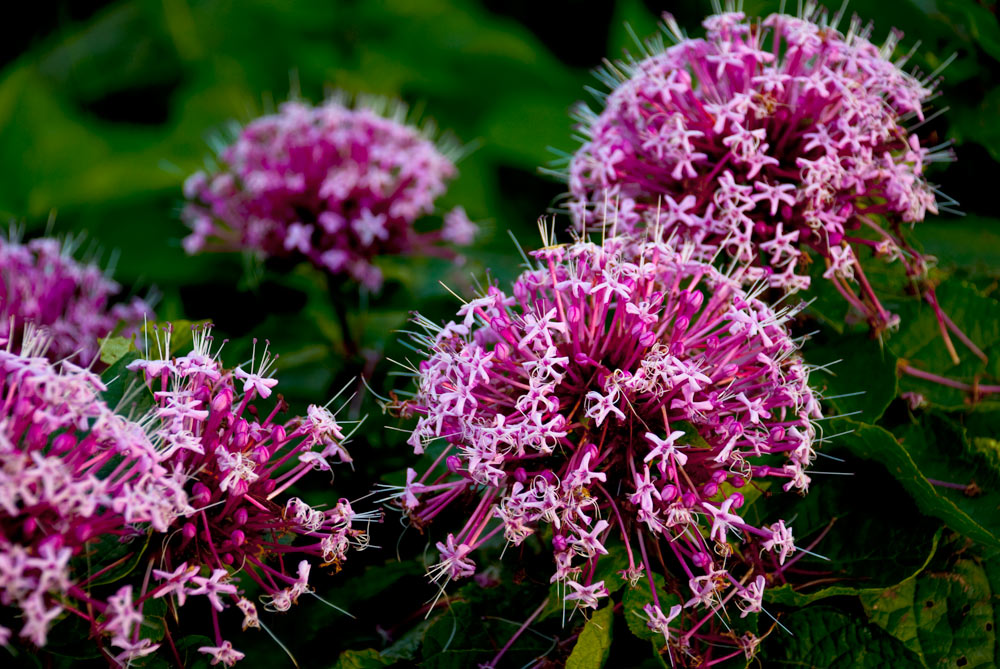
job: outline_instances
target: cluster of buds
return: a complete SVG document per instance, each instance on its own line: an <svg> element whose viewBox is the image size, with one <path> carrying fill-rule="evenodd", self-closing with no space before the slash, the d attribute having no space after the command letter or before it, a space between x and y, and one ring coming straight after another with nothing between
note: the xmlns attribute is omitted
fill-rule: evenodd
<svg viewBox="0 0 1000 669"><path fill-rule="evenodd" d="M922 106L933 96L936 72L921 79L900 70L909 55L890 61L900 35L894 32L880 48L869 41L871 29L854 18L843 36L837 30L840 14L829 22L824 10L807 10L802 18L775 13L756 23L733 11L705 19L706 38L688 40L668 14L667 28L677 42L668 48L651 43L644 51L645 59L609 64L601 78L611 89L599 114L581 106L578 116L586 141L571 159L568 174L573 214L581 227L613 224L623 232L660 225L664 234L691 243L701 259L715 258L721 250L749 266L743 277L791 292L809 286L810 251L826 264L823 276L878 330L894 327L899 318L885 311L861 270L861 251L901 262L910 278L923 279L928 261L905 241L901 228L938 211L934 190L923 175L927 163L953 159L949 149L925 147L914 131L926 121Z"/></svg>
<svg viewBox="0 0 1000 669"><path fill-rule="evenodd" d="M381 272L371 261L377 255L415 252L450 253L438 243L470 244L476 229L460 207L446 214L441 230L418 234L413 222L434 211L434 201L444 192L446 182L456 175L455 161L461 150L447 141L438 146L430 139L432 128L423 131L406 124L406 107L394 105L384 117L386 102L373 101L351 108L335 97L314 108L298 101L283 104L278 113L259 118L250 123L219 153L220 168L193 174L184 185L185 196L189 201L182 214L192 231L183 244L190 254L204 249L249 251L261 257L303 257L332 275L348 275L372 291L382 284Z"/></svg>
<svg viewBox="0 0 1000 669"><path fill-rule="evenodd" d="M98 338L108 336L120 323L124 324L123 335L128 336L141 327L145 317L154 317L149 303L137 297L117 304L110 304L122 288L110 278L108 272L93 263L82 263L73 258L78 242L48 238L39 238L23 243L16 229L11 228L6 236L0 233L0 338L19 343L26 323L45 326L50 341L47 353L52 360L69 358L83 365L91 364L98 352Z"/></svg>
<svg viewBox="0 0 1000 669"><path fill-rule="evenodd" d="M227 370L211 349L210 328L195 329L193 350L182 357L170 355L170 329L156 343L160 356L133 361L127 368L142 373L146 386L134 385L122 402L127 406L149 392L155 408L139 421L126 420L103 403L101 381L90 372L64 361L59 372L43 357L33 330L23 353L0 353L0 384L5 404L0 426L0 475L5 493L0 510L0 569L4 576L0 602L21 607L27 622L20 634L42 647L51 621L65 612L87 619L98 639L110 638L116 653L101 646L109 661L126 664L158 648L141 634L143 603L152 598L167 598L175 613L191 597L205 597L215 624L216 645L202 648L217 663L231 665L243 655L220 636L217 615L232 603L244 614L244 627L263 627L255 606L236 583L245 575L268 611L287 611L303 594L310 594L311 556L337 569L351 547L367 547L367 533L360 525L379 516L355 512L345 498L329 509L314 508L298 498L282 499L284 492L312 470L328 471L335 462L350 462L342 426L328 409L311 405L305 417L278 420L287 408L280 395L269 413L258 412L256 403L271 396L277 381L269 376L272 360L265 349L261 362ZM125 583L104 601L94 596L87 585L124 561L137 560L142 551L151 551L140 587ZM92 573L79 572L89 562L73 563L75 557L101 558L94 552L99 541L125 542L152 533L149 542L133 541L126 556ZM10 632L1 629L4 644Z"/></svg>
<svg viewBox="0 0 1000 669"><path fill-rule="evenodd" d="M753 652L757 640L719 629L717 613L734 599L745 615L760 611L764 584L780 578L796 545L783 521L760 528L740 516L744 489L776 484L804 494L811 482L805 470L816 456L814 419L821 417L817 398L807 385L808 372L785 325L796 309L773 309L741 286L741 276L728 276L693 258L691 247L609 238L601 245L585 242L547 247L533 253L537 266L520 275L510 296L494 286L459 310L460 319L441 327L418 317L427 334L416 338L428 357L419 364L417 395L402 405L403 414L420 416L409 441L418 454L436 439L446 444L425 474L410 470L397 502L416 526L424 526L453 502L475 494L480 499L463 527L438 545L441 557L430 573L445 582L474 574L473 551L500 532L515 547L534 534L550 535L554 559L553 581L563 585L565 602L595 609L608 590L592 576L610 541L623 543L629 564L622 576L634 585L648 581L655 602L647 610L650 628L661 632L674 659L710 658L724 644L740 646L734 653ZM658 599L647 548L651 542L671 560L678 604L672 609Z"/></svg>

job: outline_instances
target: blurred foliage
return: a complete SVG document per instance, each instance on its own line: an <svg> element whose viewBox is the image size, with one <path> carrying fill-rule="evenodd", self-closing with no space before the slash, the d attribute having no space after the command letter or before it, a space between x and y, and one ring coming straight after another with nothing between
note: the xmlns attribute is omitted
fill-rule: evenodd
<svg viewBox="0 0 1000 669"><path fill-rule="evenodd" d="M576 145L567 111L596 82L587 70L635 45L625 22L641 37L655 32L658 11L669 10L694 34L709 2L557 2L442 0L323 2L319 0L136 0L32 5L40 24L29 29L8 22L9 44L20 45L0 72L0 212L40 234L55 211L54 232L84 231L105 249L119 251L115 278L139 291L153 284L162 292L160 319L214 320L230 366L249 357L251 337L269 338L278 353L279 387L297 411L348 386L347 413L370 416L352 445L356 471L337 474L336 496L361 497L376 480L396 482L414 461L395 422L354 379L363 374L378 393L408 388L403 368L385 361L413 357L400 342L411 309L440 320L454 313L457 301L438 282L468 296L487 275L505 283L519 272L520 257L511 234L529 249L536 240L535 220L552 206L563 189L536 169ZM826 426L835 469L855 476L815 476L816 491L802 501L764 491L746 510L760 518L796 515L796 535L830 560L802 560L821 574L812 588L773 588L769 609L794 636L761 618L764 666L997 666L995 630L1000 576L988 560L999 548L996 402L970 406L962 393L897 375L900 359L935 373L988 380L1000 376L1000 230L992 186L1000 158L1000 33L994 0L855 0L850 8L874 24L876 41L896 25L906 47L920 43L909 65L933 72L954 53L931 111L949 109L926 126L934 142L954 140L958 161L929 173L967 216L941 215L915 227L915 241L940 260L934 274L942 306L990 357L986 366L965 351L956 368L941 343L932 313L890 268L872 265L869 276L904 322L899 332L874 341L861 324L845 324L844 303L816 288L804 332L816 331L805 352L814 365L833 365L813 382L829 396L828 410L851 415ZM266 266L252 273L238 255L185 256L177 213L183 178L203 164L213 137L231 121L244 122L295 95L316 101L333 88L399 97L475 148L441 204L461 204L485 229L463 264L423 259L386 259L384 294L371 298L331 284L313 268ZM349 619L314 598L266 622L304 666L379 667L397 663L456 668L490 660L531 611L549 598L547 547L540 536L508 550L493 587L453 586L438 602L422 571L450 517L424 535L401 530L392 512L373 533L373 547L319 582L323 599L352 611ZM540 619L504 656L511 667L539 659L576 666L666 666L640 624L607 606L586 622L578 614L563 624L561 608L552 598ZM226 633L257 667L289 665L281 649L260 632L240 634L231 615ZM205 621L187 612L178 652L200 667ZM57 645L44 657L20 652L14 662L42 666L82 665ZM919 390L932 405L929 413L911 412L897 394ZM641 609L641 591L617 580L626 613ZM778 1L745 0L748 15L774 11ZM936 485L936 479L975 486L978 495ZM52 638L75 639L71 621L62 621ZM348 306L347 326L338 320L335 299ZM363 355L348 355L347 338L362 343ZM330 495L318 487L302 494Z"/></svg>

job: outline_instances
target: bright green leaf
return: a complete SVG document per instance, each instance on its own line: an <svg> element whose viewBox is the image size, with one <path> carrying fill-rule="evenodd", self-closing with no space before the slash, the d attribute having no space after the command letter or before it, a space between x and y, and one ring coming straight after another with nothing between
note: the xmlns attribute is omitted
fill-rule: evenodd
<svg viewBox="0 0 1000 669"><path fill-rule="evenodd" d="M607 660L612 640L614 616L614 604L610 603L596 611L586 623L575 644L573 650L566 663L566 669L601 669Z"/></svg>
<svg viewBox="0 0 1000 669"><path fill-rule="evenodd" d="M100 350L100 358L101 362L107 365L112 365L123 357L128 353L136 350L132 340L122 337L99 338Z"/></svg>
<svg viewBox="0 0 1000 669"><path fill-rule="evenodd" d="M347 650L342 652L338 660L332 669L379 669L377 668L388 666L390 662L385 661L377 650L373 649L366 649L362 650Z"/></svg>
<svg viewBox="0 0 1000 669"><path fill-rule="evenodd" d="M893 635L919 656L926 667L944 666L983 669L996 666L995 647L996 641L994 597L984 568L972 560L961 559L948 571L929 570L916 578L880 592L869 592L862 595L862 602L869 619Z"/></svg>

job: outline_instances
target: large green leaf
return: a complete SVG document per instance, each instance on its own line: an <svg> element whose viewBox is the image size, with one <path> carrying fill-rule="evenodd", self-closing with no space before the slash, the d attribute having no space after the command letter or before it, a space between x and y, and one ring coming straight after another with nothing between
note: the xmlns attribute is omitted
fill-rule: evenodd
<svg viewBox="0 0 1000 669"><path fill-rule="evenodd" d="M944 219L936 218L922 222L914 228L914 233L926 253L933 255L938 258L938 266L946 270L960 269L969 274L995 276L1000 272L1000 220L975 216L967 216L959 219ZM1000 96L996 99L1000 106Z"/></svg>
<svg viewBox="0 0 1000 669"><path fill-rule="evenodd" d="M830 426L838 432L850 432L838 438L839 442L859 457L878 461L897 479L911 496L921 512L942 520L952 528L979 543L992 552L1000 550L1000 517L996 512L1000 493L992 491L978 497L969 497L959 490L933 485L927 478L943 477L947 481L961 475L954 458L947 458L924 427L913 425L905 429L898 440L893 434L882 428L858 423L847 419L838 419ZM957 442L959 435L953 435Z"/></svg>
<svg viewBox="0 0 1000 669"><path fill-rule="evenodd" d="M810 374L810 385L821 392L836 412L843 414L854 414L859 421L873 423L879 419L897 394L896 357L877 341L858 333L847 333L839 334L825 327L814 339L806 344L804 351L807 362L821 370Z"/></svg>
<svg viewBox="0 0 1000 669"><path fill-rule="evenodd" d="M795 590L790 583L778 587L765 590L765 600L773 603L792 606L804 606L822 599L841 596L860 596L864 597L877 596L889 590L882 587L860 587L853 585L839 585L829 586L803 593ZM898 584L888 589L900 588L913 581L927 568L936 553L941 535L941 529L934 536L931 550L924 562L913 572Z"/></svg>
<svg viewBox="0 0 1000 669"><path fill-rule="evenodd" d="M877 626L866 624L858 617L829 606L815 605L793 612L781 618L781 622L792 634L786 633L779 628L774 629L763 645L762 666L810 667L828 669L881 669L885 667L908 667L919 666L919 658L902 644Z"/></svg>
<svg viewBox="0 0 1000 669"><path fill-rule="evenodd" d="M854 595L863 590L876 590L899 583L923 570L938 541L940 522L923 516L900 485L886 477L884 470L877 465L855 459L842 449L836 452L845 457L845 463L824 460L814 465L815 470L842 471L849 475L813 474L809 493L802 500L791 494L776 495L764 504L767 515L758 522L765 525L782 517L794 533L796 545L824 557L802 553L788 576L791 584L782 586L780 580L765 592L766 599L775 603L800 606L816 600L839 595ZM797 570L805 570L805 574L797 575Z"/></svg>
<svg viewBox="0 0 1000 669"><path fill-rule="evenodd" d="M498 587L484 588L472 582L462 588L443 611L436 616L423 635L421 666L446 668L474 666L492 660L516 632L535 606L541 603L542 599L525 601L526 593L538 590L512 584L509 577ZM551 639L528 630L521 634L505 653L503 662L518 666L551 650ZM582 623L578 616L572 624Z"/></svg>
<svg viewBox="0 0 1000 669"><path fill-rule="evenodd" d="M961 362L956 365L949 355L933 310L927 303L912 300L899 304L897 311L901 318L900 330L887 339L887 345L900 360L919 370L972 385L977 379L987 384L995 384L1000 370L1000 304L994 299L981 293L972 285L964 281L948 280L937 288L937 298L943 311L967 337L989 357L988 364L982 362L969 351L955 335L950 335ZM934 382L903 374L900 380L900 390L921 393L932 405L951 410L969 409L969 393ZM996 408L997 402L988 398L982 403L986 407Z"/></svg>
<svg viewBox="0 0 1000 669"><path fill-rule="evenodd" d="M607 660L613 636L614 604L610 603L595 612L585 625L566 663L566 669L601 669Z"/></svg>
<svg viewBox="0 0 1000 669"><path fill-rule="evenodd" d="M861 596L869 620L886 630L917 655L926 667L966 667L970 669L983 669L996 666L996 618L995 605L997 598L983 566L971 559L958 559L947 571L929 570L917 577L880 592L868 592Z"/></svg>

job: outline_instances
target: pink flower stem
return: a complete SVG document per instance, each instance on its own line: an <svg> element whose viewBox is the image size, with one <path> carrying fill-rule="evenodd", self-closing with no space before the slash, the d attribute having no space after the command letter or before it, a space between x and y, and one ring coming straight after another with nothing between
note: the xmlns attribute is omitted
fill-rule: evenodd
<svg viewBox="0 0 1000 669"><path fill-rule="evenodd" d="M483 666L491 669L496 667L498 662L520 636L542 612L548 603L548 597L539 606L525 621L511 637L489 663Z"/></svg>
<svg viewBox="0 0 1000 669"><path fill-rule="evenodd" d="M971 385L918 369L908 364L899 364L900 371L915 377L930 381L949 387L976 394L979 393L991 394L1000 392L1000 385Z"/></svg>
<svg viewBox="0 0 1000 669"><path fill-rule="evenodd" d="M703 666L707 667L719 664L727 660L737 656L744 653L743 649L739 649L734 652L724 656L719 657L705 663Z"/></svg>
<svg viewBox="0 0 1000 669"><path fill-rule="evenodd" d="M935 292L933 288L924 293L924 298L934 309L939 322L942 323L950 330L981 360L987 364L988 359L985 353L975 345L975 343L959 328L954 323L941 308L937 300Z"/></svg>
<svg viewBox="0 0 1000 669"><path fill-rule="evenodd" d="M885 310L878 299L867 278L858 259L856 254L854 254L854 266L857 278L864 292L875 308L882 323L887 324L891 321L890 316Z"/></svg>
<svg viewBox="0 0 1000 669"><path fill-rule="evenodd" d="M954 483L928 478L926 480L930 483L935 486L949 488L959 490L966 490L969 486L965 484Z"/></svg>
<svg viewBox="0 0 1000 669"><path fill-rule="evenodd" d="M604 494L606 499L608 500L621 528L622 536L624 541L629 563L629 568L634 570L634 559L629 540L629 535L618 508L612 497L603 486L598 483L597 486ZM634 472L634 463L632 467Z"/></svg>
<svg viewBox="0 0 1000 669"><path fill-rule="evenodd" d="M654 579L653 578L650 562L648 558L641 529L637 534L643 563L653 598L655 606L659 607L660 605Z"/></svg>
<svg viewBox="0 0 1000 669"><path fill-rule="evenodd" d="M837 277L832 277L831 282L837 290L844 298L847 302L861 313L865 315L870 315L870 311L858 297L851 291L847 288L843 286L841 282Z"/></svg>

